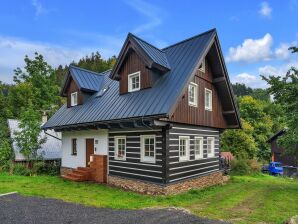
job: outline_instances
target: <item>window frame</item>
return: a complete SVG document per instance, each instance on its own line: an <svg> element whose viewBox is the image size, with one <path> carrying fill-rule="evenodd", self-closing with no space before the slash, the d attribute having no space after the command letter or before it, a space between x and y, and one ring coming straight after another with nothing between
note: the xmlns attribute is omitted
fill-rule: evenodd
<svg viewBox="0 0 298 224"><path fill-rule="evenodd" d="M75 92L71 93L71 106L75 106L78 105L78 92ZM75 101L73 96L75 95L75 99L76 99Z"/></svg>
<svg viewBox="0 0 298 224"><path fill-rule="evenodd" d="M139 71L137 72L133 72L135 73L128 74L128 92L132 92L139 91L141 87L141 72ZM139 84L138 88L132 88L132 79L133 77L137 77L138 76L139 78Z"/></svg>
<svg viewBox="0 0 298 224"><path fill-rule="evenodd" d="M207 150L207 156L210 157L214 157L215 155L215 137L207 137L207 142L206 146ZM208 149L209 145L208 140L212 140L211 145L211 151L209 154Z"/></svg>
<svg viewBox="0 0 298 224"><path fill-rule="evenodd" d="M115 136L114 139L114 159L117 160L126 160L126 155L127 147L126 136ZM118 154L119 149L118 140L121 140L119 139L124 139L125 143L124 144L125 149L124 147L124 155L125 156L121 157L118 156L119 152Z"/></svg>
<svg viewBox="0 0 298 224"><path fill-rule="evenodd" d="M141 162L154 163L156 162L156 136L154 135L142 135L140 136L141 148ZM145 139L148 139L146 138L150 138L152 139L153 137L154 141L154 155L153 157L149 156L145 156Z"/></svg>
<svg viewBox="0 0 298 224"><path fill-rule="evenodd" d="M194 151L195 159L199 159L204 158L204 150L203 145L204 145L203 141L204 143L204 138L201 136L195 136L194 141ZM200 139L200 143L199 148L200 154L198 155L195 153L197 152L196 147L197 146L196 141L198 139Z"/></svg>
<svg viewBox="0 0 298 224"><path fill-rule="evenodd" d="M189 106L197 107L198 105L198 84L194 83L195 82L190 82L189 86L188 87L188 102ZM194 102L191 102L190 99L190 88L191 88L194 87Z"/></svg>
<svg viewBox="0 0 298 224"><path fill-rule="evenodd" d="M190 137L188 136L179 136L179 143L178 148L179 158L179 162L188 161L190 160ZM185 156L181 156L180 154L180 150L181 146L180 140L186 140L186 144L185 148L186 146L185 152Z"/></svg>
<svg viewBox="0 0 298 224"><path fill-rule="evenodd" d="M213 99L212 101L213 95L212 90L211 90L207 88L205 88L205 94L204 98L205 104L205 110L212 111L212 107ZM208 92L210 94L209 101L209 105L208 107L206 103L207 103L206 97L207 95Z"/></svg>
<svg viewBox="0 0 298 224"><path fill-rule="evenodd" d="M202 62L199 66L198 70L202 72L205 73L206 61L205 61L205 57ZM202 67L201 66L202 66ZM201 67L201 68L200 67Z"/></svg>
<svg viewBox="0 0 298 224"><path fill-rule="evenodd" d="M71 155L73 156L77 156L77 138L72 138L71 141Z"/></svg>

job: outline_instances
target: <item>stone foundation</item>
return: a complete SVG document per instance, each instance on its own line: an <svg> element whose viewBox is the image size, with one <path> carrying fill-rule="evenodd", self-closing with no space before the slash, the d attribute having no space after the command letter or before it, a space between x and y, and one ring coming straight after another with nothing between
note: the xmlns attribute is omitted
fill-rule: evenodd
<svg viewBox="0 0 298 224"><path fill-rule="evenodd" d="M61 165L60 170L60 175L65 175L69 173L74 170L73 168L63 167Z"/></svg>
<svg viewBox="0 0 298 224"><path fill-rule="evenodd" d="M221 172L217 172L207 175L189 179L179 182L166 185L161 185L143 181L124 178L125 177L112 176L108 176L108 185L120 187L126 190L130 190L138 193L154 195L160 194L163 195L168 195L181 193L186 192L192 189L201 189L209 186L221 184L228 180L228 178L224 178Z"/></svg>

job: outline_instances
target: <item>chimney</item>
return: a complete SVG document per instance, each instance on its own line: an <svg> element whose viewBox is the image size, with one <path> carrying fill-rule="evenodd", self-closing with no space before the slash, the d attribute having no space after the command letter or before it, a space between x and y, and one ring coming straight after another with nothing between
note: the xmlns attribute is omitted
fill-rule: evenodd
<svg viewBox="0 0 298 224"><path fill-rule="evenodd" d="M43 112L42 118L42 122L43 124L47 122L47 116L46 112Z"/></svg>

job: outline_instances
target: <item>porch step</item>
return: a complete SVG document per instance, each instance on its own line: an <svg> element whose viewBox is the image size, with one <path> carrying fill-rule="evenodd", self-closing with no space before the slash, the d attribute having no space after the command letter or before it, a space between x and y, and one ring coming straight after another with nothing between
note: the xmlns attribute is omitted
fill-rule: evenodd
<svg viewBox="0 0 298 224"><path fill-rule="evenodd" d="M61 177L68 180L79 182L86 181L90 180L91 174L93 170L92 168L88 167L78 167L77 169L73 170L65 175L62 175Z"/></svg>
<svg viewBox="0 0 298 224"><path fill-rule="evenodd" d="M62 178L68 180L78 182L82 182L85 180L81 180L80 178L73 177L68 175L61 175Z"/></svg>

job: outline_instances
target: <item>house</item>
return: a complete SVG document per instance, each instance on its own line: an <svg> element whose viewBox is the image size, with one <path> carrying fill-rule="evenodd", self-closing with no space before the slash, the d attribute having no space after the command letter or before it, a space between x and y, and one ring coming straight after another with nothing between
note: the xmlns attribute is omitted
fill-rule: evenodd
<svg viewBox="0 0 298 224"><path fill-rule="evenodd" d="M70 66L61 94L67 98L67 103L58 110L42 128L51 129L62 132L62 165L61 172L65 178L78 181L86 179L92 179L135 191L152 194L159 193L165 194L181 192L189 189L221 183L223 179L219 167L220 133L226 129L241 127L239 116L224 60L221 50L216 30L212 29L206 32L164 48L160 49L129 33L120 52L115 65L113 69L100 73L96 73L76 67Z"/></svg>
<svg viewBox="0 0 298 224"><path fill-rule="evenodd" d="M280 162L284 165L289 166L298 166L298 159L291 155L285 155L284 153L284 149L278 145L278 138L286 133L287 129L282 129L271 137L267 142L270 143L271 147L272 162Z"/></svg>
<svg viewBox="0 0 298 224"><path fill-rule="evenodd" d="M61 133L57 132L53 130L48 130L46 131L41 131L40 136L40 138L45 138L46 136L46 142L42 144L40 149L37 151L37 155L42 157L44 161L48 161L61 160L62 151L61 144L62 146L61 139ZM17 162L26 162L26 158L24 156L20 151L21 150L17 145L17 143L13 140L15 137L15 132L20 131L19 125L19 121L15 119L8 119L8 124L11 140L12 138L12 147L14 151L14 157L15 155L14 161Z"/></svg>

